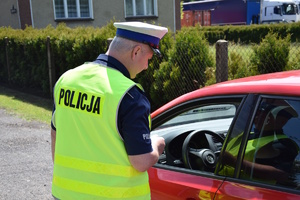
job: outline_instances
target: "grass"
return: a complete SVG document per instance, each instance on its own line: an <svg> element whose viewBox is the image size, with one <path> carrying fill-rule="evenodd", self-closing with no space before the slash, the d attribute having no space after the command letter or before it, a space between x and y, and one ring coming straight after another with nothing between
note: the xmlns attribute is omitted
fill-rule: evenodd
<svg viewBox="0 0 300 200"><path fill-rule="evenodd" d="M41 122L50 125L51 121L53 103L52 99L48 99L29 94L18 91L19 90L10 89L6 87L0 86L0 108L5 109L8 113L16 115L19 117L28 121L33 121L33 120Z"/></svg>
<svg viewBox="0 0 300 200"><path fill-rule="evenodd" d="M246 62L249 62L251 54L253 54L253 49L251 48L255 45L251 44L246 45L240 44L238 44L230 42L228 44L228 49L229 55L232 51L233 52L239 53ZM300 43L291 43L290 50L290 54L289 58L290 62L294 61L296 59L296 55L299 55L300 49ZM210 53L211 55L215 55L216 53L215 45L210 45L209 47ZM298 60L297 61L298 63Z"/></svg>

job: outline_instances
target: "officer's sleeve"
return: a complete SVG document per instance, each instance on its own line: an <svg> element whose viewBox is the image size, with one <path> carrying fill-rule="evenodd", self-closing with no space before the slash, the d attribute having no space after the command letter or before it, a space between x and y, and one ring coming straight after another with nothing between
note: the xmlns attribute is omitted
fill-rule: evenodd
<svg viewBox="0 0 300 200"><path fill-rule="evenodd" d="M128 155L137 155L152 152L152 148L150 136L149 121L150 108L150 104L148 100L143 91L142 91L137 87L133 87L124 97L121 102L118 114L118 128L120 133L123 138L126 150Z"/></svg>

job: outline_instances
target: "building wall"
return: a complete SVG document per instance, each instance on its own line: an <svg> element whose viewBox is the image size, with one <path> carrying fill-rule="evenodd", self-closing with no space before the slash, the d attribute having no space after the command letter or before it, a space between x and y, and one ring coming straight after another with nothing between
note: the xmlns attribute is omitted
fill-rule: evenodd
<svg viewBox="0 0 300 200"><path fill-rule="evenodd" d="M44 28L48 26L49 25L56 26L54 19L53 0L30 0L31 4L32 20L32 26L35 28Z"/></svg>
<svg viewBox="0 0 300 200"><path fill-rule="evenodd" d="M3 26L7 27L9 26L13 28L17 29L21 27L19 17L18 0L0 0L0 11L1 15L0 20L0 27L4 27ZM13 13L12 15L11 10L12 6L17 9L17 13Z"/></svg>
<svg viewBox="0 0 300 200"><path fill-rule="evenodd" d="M124 6L124 0L111 0L107 1L93 0L93 12L94 20L89 20L57 21L54 20L54 9L53 0L31 0L33 22L32 26L36 28L44 28L51 24L51 25L55 27L61 22L66 23L68 27L85 26L89 26L100 27L105 25L112 20L121 21L131 21L136 20L148 22L157 24L168 27L172 30L180 29L180 5L180 0L158 0L158 17L148 18L137 18L125 19ZM175 11L179 12L176 16Z"/></svg>
<svg viewBox="0 0 300 200"><path fill-rule="evenodd" d="M180 0L158 0L158 19L155 21L160 25L165 26L169 28L173 31L180 30L181 26L180 10Z"/></svg>

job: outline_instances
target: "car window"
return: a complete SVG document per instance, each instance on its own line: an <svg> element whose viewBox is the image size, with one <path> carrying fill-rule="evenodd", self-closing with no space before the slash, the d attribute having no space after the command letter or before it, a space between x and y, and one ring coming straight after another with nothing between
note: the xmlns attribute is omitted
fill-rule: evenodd
<svg viewBox="0 0 300 200"><path fill-rule="evenodd" d="M236 110L236 106L232 104L218 104L214 105L210 105L198 107L187 111L177 116L163 124L158 128L163 128L175 126L200 122L216 120L221 119L233 118L235 114Z"/></svg>
<svg viewBox="0 0 300 200"><path fill-rule="evenodd" d="M255 113L246 145L240 174L240 178L273 185L279 185L290 188L300 188L300 156L299 152L300 142L300 100L296 100L263 98L260 103Z"/></svg>
<svg viewBox="0 0 300 200"><path fill-rule="evenodd" d="M194 102L189 109L187 104L178 109L183 111L178 113L174 117L157 127L151 132L151 136L158 135L165 138L166 145L164 153L159 158L158 164L162 164L167 167L170 166L202 171L209 172L213 172L223 145L224 140L242 99L238 98L231 101L227 99L220 103L220 99L214 103L213 101L197 106L196 107Z"/></svg>

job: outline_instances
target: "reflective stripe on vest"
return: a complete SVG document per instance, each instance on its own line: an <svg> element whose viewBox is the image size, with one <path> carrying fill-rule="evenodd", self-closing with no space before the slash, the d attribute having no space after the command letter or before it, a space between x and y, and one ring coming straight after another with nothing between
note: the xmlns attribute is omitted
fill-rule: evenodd
<svg viewBox="0 0 300 200"><path fill-rule="evenodd" d="M127 177L131 177L136 176L141 174L133 168L129 166L123 166L104 163L89 161L63 156L56 154L55 156L55 160L56 164L62 166L76 169L90 172L94 173L110 175Z"/></svg>
<svg viewBox="0 0 300 200"><path fill-rule="evenodd" d="M72 191L77 191L75 192L80 193L101 197L115 199L133 199L133 195L137 199L141 199L141 197L145 198L145 199L149 197L144 195L148 195L150 191L148 184L141 185L134 187L116 187L118 188L107 187L95 184L81 182L54 176L53 179L53 184L61 188ZM93 199L95 199L94 196Z"/></svg>

